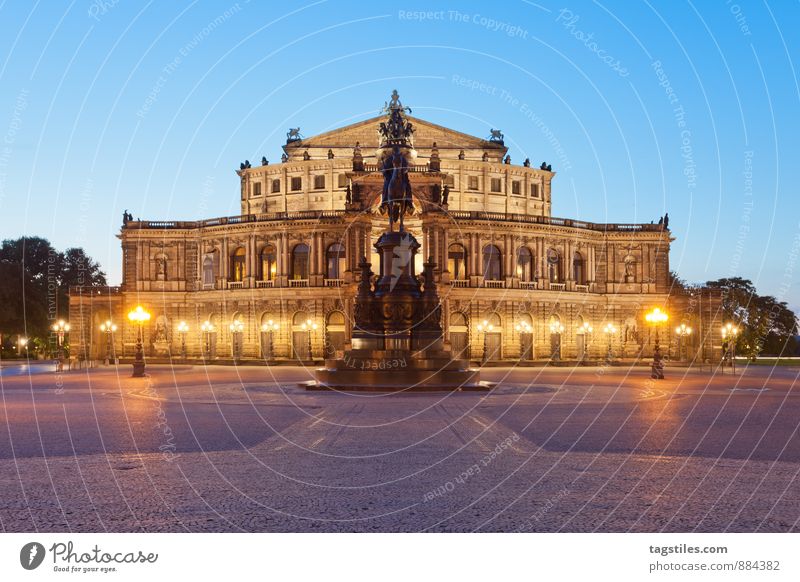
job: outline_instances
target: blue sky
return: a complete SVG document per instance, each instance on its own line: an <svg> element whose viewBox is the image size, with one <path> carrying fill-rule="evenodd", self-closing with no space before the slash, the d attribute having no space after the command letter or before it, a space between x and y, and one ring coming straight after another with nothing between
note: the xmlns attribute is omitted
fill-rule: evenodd
<svg viewBox="0 0 800 582"><path fill-rule="evenodd" d="M123 0L0 3L0 235L4 238L27 234L48 237L57 247L84 246L116 283L120 277L119 224L123 209L147 219L192 219L238 213L238 182L234 171L242 159L278 161L287 128L299 126L306 136L375 115L394 87L418 117L486 138L491 127L503 129L513 162L547 160L558 174L553 184L553 215L602 222L649 222L669 211L674 236L671 267L691 282L736 275L754 279L759 289L800 307L797 284L800 219L798 152L800 148L800 41L795 23L800 22L800 4L793 2L494 2L244 2L145 3Z"/></svg>

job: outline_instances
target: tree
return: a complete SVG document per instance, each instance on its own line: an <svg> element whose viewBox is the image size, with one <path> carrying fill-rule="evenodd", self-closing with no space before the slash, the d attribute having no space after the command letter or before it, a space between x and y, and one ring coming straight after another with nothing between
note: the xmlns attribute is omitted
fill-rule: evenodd
<svg viewBox="0 0 800 582"><path fill-rule="evenodd" d="M56 251L47 240L40 237L23 237L15 240L4 240L0 246L0 333L5 337L16 334L25 335L31 338L47 338L53 320L68 317L68 297L69 287L75 285L106 285L105 275L97 263L80 248L70 248L63 252Z"/></svg>
<svg viewBox="0 0 800 582"><path fill-rule="evenodd" d="M785 302L778 301L775 297L759 295L752 281L738 277L708 281L707 286L722 290L722 309L724 318L729 321L738 322L740 333L736 343L739 352L752 358L762 354L777 355L789 355L796 349L797 319L794 313Z"/></svg>

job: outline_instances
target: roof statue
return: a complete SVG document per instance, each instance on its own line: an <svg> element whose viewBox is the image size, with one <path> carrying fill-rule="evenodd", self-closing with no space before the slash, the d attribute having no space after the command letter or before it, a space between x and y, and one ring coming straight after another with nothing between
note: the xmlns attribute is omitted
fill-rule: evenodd
<svg viewBox="0 0 800 582"><path fill-rule="evenodd" d="M302 136L300 133L300 127L295 128L290 128L286 135L287 138L286 141L287 144L297 141L302 141Z"/></svg>
<svg viewBox="0 0 800 582"><path fill-rule="evenodd" d="M498 129L490 129L490 136L489 141L492 142L502 144L504 143L504 134Z"/></svg>

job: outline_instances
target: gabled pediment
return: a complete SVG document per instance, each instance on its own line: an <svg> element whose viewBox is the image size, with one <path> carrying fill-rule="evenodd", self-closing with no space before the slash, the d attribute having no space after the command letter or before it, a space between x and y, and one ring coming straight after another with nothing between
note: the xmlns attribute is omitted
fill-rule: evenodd
<svg viewBox="0 0 800 582"><path fill-rule="evenodd" d="M382 115L287 144L284 149L291 154L301 149L352 149L358 142L363 149L377 148L379 144L378 128L380 123L386 120L386 116ZM504 154L507 148L502 144L483 139L441 126L409 115L405 117L414 125L414 147L419 150L430 149L435 141L439 150L489 150L495 155L501 152Z"/></svg>

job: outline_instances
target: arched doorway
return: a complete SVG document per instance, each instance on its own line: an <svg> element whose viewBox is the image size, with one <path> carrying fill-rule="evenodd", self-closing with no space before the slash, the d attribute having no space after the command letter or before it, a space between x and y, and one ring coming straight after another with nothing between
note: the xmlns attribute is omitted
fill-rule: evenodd
<svg viewBox="0 0 800 582"><path fill-rule="evenodd" d="M560 360L562 355L561 338L564 331L564 328L558 315L552 315L548 323L550 335L550 345L551 359L555 361Z"/></svg>
<svg viewBox="0 0 800 582"><path fill-rule="evenodd" d="M261 317L259 326L260 332L260 348L262 358L266 360L273 360L275 355L275 335L279 330L280 326L278 322L279 318L268 313L264 313Z"/></svg>
<svg viewBox="0 0 800 582"><path fill-rule="evenodd" d="M215 359L216 357L217 339L217 334L219 322L219 317L215 314L211 314L206 320L201 323L200 327L200 331L202 335L202 346L204 358L208 360Z"/></svg>
<svg viewBox="0 0 800 582"><path fill-rule="evenodd" d="M498 360L502 358L502 322L500 317L497 313L492 313L484 319L491 325L491 330L485 332L485 356L486 360Z"/></svg>
<svg viewBox="0 0 800 582"><path fill-rule="evenodd" d="M453 359L466 359L468 356L468 343L469 337L467 316L461 312L451 312L449 320L449 335L451 346L452 355Z"/></svg>
<svg viewBox="0 0 800 582"><path fill-rule="evenodd" d="M310 359L309 344L309 335L310 331L305 324L309 318L307 312L303 311L298 311L293 314L292 321L291 337L292 339L292 358L304 361Z"/></svg>
<svg viewBox="0 0 800 582"><path fill-rule="evenodd" d="M333 311L328 316L326 322L326 334L324 352L326 358L332 358L337 356L337 353L343 353L346 339L345 324L345 315L340 311Z"/></svg>
<svg viewBox="0 0 800 582"><path fill-rule="evenodd" d="M523 314L519 317L516 327L519 334L520 348L520 360L528 361L534 359L533 340L533 328L531 315Z"/></svg>

